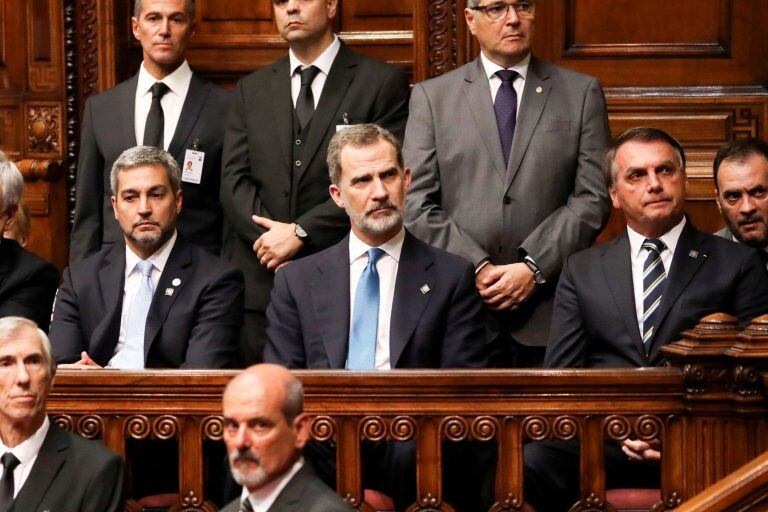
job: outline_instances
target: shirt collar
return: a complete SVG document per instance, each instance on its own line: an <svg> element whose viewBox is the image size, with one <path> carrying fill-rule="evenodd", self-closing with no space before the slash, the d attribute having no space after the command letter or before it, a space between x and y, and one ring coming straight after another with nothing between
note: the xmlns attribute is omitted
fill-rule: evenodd
<svg viewBox="0 0 768 512"><path fill-rule="evenodd" d="M252 507L257 511L264 510L268 510L288 483L293 477L304 465L304 458L300 457L287 472L280 477L272 481L261 487L252 493L249 493L246 487L243 487L240 502L249 497Z"/></svg>
<svg viewBox="0 0 768 512"><path fill-rule="evenodd" d="M682 231L682 230L686 223L686 219L683 215L683 219L675 226L659 238L661 239L669 250L670 254L674 255L675 249ZM645 240L647 238L638 233L628 226L627 225L627 230L630 244L631 254L633 258L639 256L642 249L642 244Z"/></svg>
<svg viewBox="0 0 768 512"><path fill-rule="evenodd" d="M14 448L8 448L0 439L0 455L10 451L19 461L22 465L26 464L36 456L40 450L50 427L50 421L47 415L46 415L42 424L33 435L28 438Z"/></svg>
<svg viewBox="0 0 768 512"><path fill-rule="evenodd" d="M333 63L341 45L340 41L337 35L334 34L332 43L311 63L304 63L298 59L292 49L289 49L289 70L292 77L298 67L304 68L313 65L320 69L325 75L329 74Z"/></svg>
<svg viewBox="0 0 768 512"><path fill-rule="evenodd" d="M515 71L524 80L526 79L531 57L530 53L516 64L508 68L505 68L488 59L482 51L480 54L482 64L488 79L491 79L497 71L507 69Z"/></svg>
<svg viewBox="0 0 768 512"><path fill-rule="evenodd" d="M378 247L399 263L400 256L404 242L405 232L403 227L399 232L389 240ZM353 231L350 231L349 246L349 254L350 264L359 258L363 257L367 257L367 251L373 247L367 244L358 238Z"/></svg>
<svg viewBox="0 0 768 512"><path fill-rule="evenodd" d="M175 229L172 237L159 249L146 260L153 262L155 269L162 273L169 257L171 251L177 238L177 233ZM142 259L134 252L126 243L126 277L135 270L137 263Z"/></svg>
<svg viewBox="0 0 768 512"><path fill-rule="evenodd" d="M148 94L153 84L159 81L165 83L169 88L171 92L180 97L185 97L192 77L192 71L186 59L178 68L161 80L155 79L146 69L143 62L140 67L138 79L137 90L140 95Z"/></svg>

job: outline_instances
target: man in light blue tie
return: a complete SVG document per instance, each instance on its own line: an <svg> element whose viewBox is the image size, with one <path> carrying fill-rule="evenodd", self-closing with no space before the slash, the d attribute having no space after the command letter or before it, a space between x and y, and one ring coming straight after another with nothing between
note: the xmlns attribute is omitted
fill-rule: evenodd
<svg viewBox="0 0 768 512"><path fill-rule="evenodd" d="M84 259L73 262L66 272L56 300L51 331L51 340L56 361L80 368L111 367L125 369L164 368L217 368L234 366L243 311L243 274L222 260L187 242L176 231L176 221L182 207L180 169L174 158L163 150L146 145L125 150L115 162L110 176L113 209L124 235L124 243L107 247Z"/></svg>
<svg viewBox="0 0 768 512"><path fill-rule="evenodd" d="M473 267L468 261L423 243L403 228L403 210L410 179L410 170L404 167L399 144L391 133L373 124L351 126L336 133L330 143L327 157L331 184L328 191L336 205L346 210L351 222L351 231L341 242L321 252L287 264L277 272L269 306L265 360L292 368L343 369L362 371L382 371L401 368L481 368L487 365L479 294L475 289ZM380 443L367 447L364 470L365 485L381 490L394 498L397 510L403 510L415 500L414 448L411 443ZM317 445L310 444L308 454L319 471L335 458L332 453L312 454ZM469 506L457 510L473 510Z"/></svg>

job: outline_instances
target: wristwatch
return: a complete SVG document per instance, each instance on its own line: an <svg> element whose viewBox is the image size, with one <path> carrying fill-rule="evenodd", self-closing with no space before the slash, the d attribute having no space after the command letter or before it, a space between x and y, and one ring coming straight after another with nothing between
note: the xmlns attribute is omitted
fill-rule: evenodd
<svg viewBox="0 0 768 512"><path fill-rule="evenodd" d="M542 285L546 283L546 280L537 265L529 258L525 258L523 261L529 268L533 273L533 282L537 285Z"/></svg>
<svg viewBox="0 0 768 512"><path fill-rule="evenodd" d="M306 242L308 238L308 234L298 223L294 223L294 232L298 239Z"/></svg>

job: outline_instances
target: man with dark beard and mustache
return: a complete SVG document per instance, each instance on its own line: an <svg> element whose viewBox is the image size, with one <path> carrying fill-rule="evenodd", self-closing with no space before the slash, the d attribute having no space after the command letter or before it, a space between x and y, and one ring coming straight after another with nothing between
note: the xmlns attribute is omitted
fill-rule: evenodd
<svg viewBox="0 0 768 512"><path fill-rule="evenodd" d="M352 509L316 476L311 466L302 456L302 450L309 438L310 420L303 412L303 389L301 383L284 367L268 364L260 364L248 368L233 379L226 387L223 398L224 429L223 433L233 477L243 488L242 495L222 509L222 512L252 511L271 512L348 512Z"/></svg>
<svg viewBox="0 0 768 512"><path fill-rule="evenodd" d="M288 264L277 272L267 315L267 343L263 359L292 368L370 370L384 371L405 368L481 368L487 366L480 297L474 285L474 269L467 260L421 242L403 228L403 210L411 176L410 170L404 167L399 143L391 133L373 124L351 126L336 133L330 142L327 159L331 184L328 191L337 206L346 210L351 222L351 232L339 243L323 251ZM378 443L364 464L364 485L384 492L393 498L398 510L405 510L415 499L415 451L410 443ZM329 461L336 460L331 453L317 458Z"/></svg>
<svg viewBox="0 0 768 512"><path fill-rule="evenodd" d="M131 369L158 368L220 368L234 366L243 312L243 277L240 271L202 249L187 242L176 231L176 221L182 207L181 174L176 160L165 151L153 147L141 146L125 150L114 163L110 176L113 209L124 235L124 243L109 246L86 258L72 263L66 271L56 299L50 337L56 361L82 369L104 367Z"/></svg>
<svg viewBox="0 0 768 512"><path fill-rule="evenodd" d="M742 243L759 250L759 254L764 263L768 263L768 197L768 144L758 139L750 138L737 140L721 148L718 152L714 162L713 170L717 205L727 226L722 230L715 235Z"/></svg>

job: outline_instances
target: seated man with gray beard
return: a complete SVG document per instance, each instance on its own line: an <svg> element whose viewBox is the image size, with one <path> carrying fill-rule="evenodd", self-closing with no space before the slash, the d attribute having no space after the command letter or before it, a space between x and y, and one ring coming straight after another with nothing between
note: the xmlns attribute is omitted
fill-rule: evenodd
<svg viewBox="0 0 768 512"><path fill-rule="evenodd" d="M230 382L224 392L223 401L224 429L223 433L233 477L243 488L241 497L227 505L221 512L255 511L274 512L348 512L352 509L318 478L302 456L302 450L309 437L309 419L303 412L303 389L301 383L286 369L278 365L260 364L246 369Z"/></svg>
<svg viewBox="0 0 768 512"><path fill-rule="evenodd" d="M84 369L103 367L127 369L162 368L221 368L235 366L239 334L242 325L244 280L241 272L208 252L185 241L176 231L177 218L182 208L181 173L176 160L165 151L153 147L141 146L125 150L115 162L111 171L112 203L115 215L124 233L124 243L113 244L86 258L72 263L66 271L56 299L50 337L55 358L61 367L72 366Z"/></svg>

